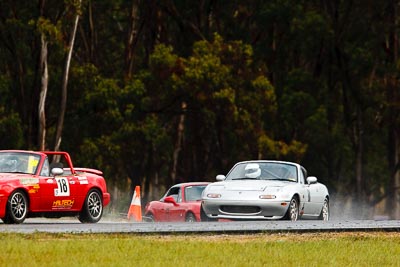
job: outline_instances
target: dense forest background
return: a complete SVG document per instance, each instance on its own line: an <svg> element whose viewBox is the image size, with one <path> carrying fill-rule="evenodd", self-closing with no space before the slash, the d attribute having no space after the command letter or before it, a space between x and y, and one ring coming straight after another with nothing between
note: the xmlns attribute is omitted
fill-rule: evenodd
<svg viewBox="0 0 400 267"><path fill-rule="evenodd" d="M128 209L132 187L141 185L143 202L159 198L169 186L182 181L214 181L217 174L225 174L236 161L254 159L274 159L295 161L306 167L309 174L315 176L329 188L338 216L347 211L359 217L385 216L400 219L400 122L399 1L313 0L254 0L242 1L200 0L196 1L174 0L100 0L28 1L0 0L0 149L60 150L69 151L76 165L103 170L113 197L113 210Z"/></svg>

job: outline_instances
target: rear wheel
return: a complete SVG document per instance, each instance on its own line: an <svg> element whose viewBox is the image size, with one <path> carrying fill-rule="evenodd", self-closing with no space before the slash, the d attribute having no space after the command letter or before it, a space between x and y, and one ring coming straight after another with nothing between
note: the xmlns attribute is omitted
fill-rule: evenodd
<svg viewBox="0 0 400 267"><path fill-rule="evenodd" d="M324 203L322 207L321 212L318 219L321 220L328 221L330 216L329 203L329 199L327 198L325 198Z"/></svg>
<svg viewBox="0 0 400 267"><path fill-rule="evenodd" d="M299 202L297 198L295 197L293 197L290 202L289 205L287 212L284 218L291 221L297 221L299 216Z"/></svg>
<svg viewBox="0 0 400 267"><path fill-rule="evenodd" d="M102 198L98 190L94 189L90 190L86 197L86 198L81 211L79 214L78 218L80 222L85 223L95 223L99 221L101 219L103 211L103 207Z"/></svg>
<svg viewBox="0 0 400 267"><path fill-rule="evenodd" d="M186 216L185 221L188 222L196 222L196 219L193 213L189 212Z"/></svg>
<svg viewBox="0 0 400 267"><path fill-rule="evenodd" d="M7 203L6 211L6 215L3 221L8 224L18 224L22 223L25 219L27 215L28 209L28 200L24 192L19 190L15 190L9 197Z"/></svg>

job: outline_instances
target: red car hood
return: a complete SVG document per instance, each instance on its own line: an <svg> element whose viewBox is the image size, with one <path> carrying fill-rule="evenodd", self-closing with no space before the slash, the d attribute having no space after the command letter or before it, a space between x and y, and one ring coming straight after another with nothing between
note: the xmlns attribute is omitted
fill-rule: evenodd
<svg viewBox="0 0 400 267"><path fill-rule="evenodd" d="M24 178L33 178L33 175L29 174L19 173L0 173L0 182L6 180L14 180Z"/></svg>

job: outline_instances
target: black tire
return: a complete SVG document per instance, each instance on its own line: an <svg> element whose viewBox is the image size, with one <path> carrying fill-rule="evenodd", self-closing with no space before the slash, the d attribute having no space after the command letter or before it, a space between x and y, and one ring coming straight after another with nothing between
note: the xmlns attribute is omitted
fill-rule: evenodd
<svg viewBox="0 0 400 267"><path fill-rule="evenodd" d="M203 207L201 204L200 211L200 217L201 221L217 221L218 219L213 218L209 218L206 214L203 209Z"/></svg>
<svg viewBox="0 0 400 267"><path fill-rule="evenodd" d="M143 219L145 222L155 222L154 217L155 216L151 213L149 213L145 215Z"/></svg>
<svg viewBox="0 0 400 267"><path fill-rule="evenodd" d="M200 217L201 221L209 221L209 219L207 215L205 213L203 209L203 207L201 204L200 209Z"/></svg>
<svg viewBox="0 0 400 267"><path fill-rule="evenodd" d="M196 222L196 219L193 213L189 212L190 213L187 213L185 220L185 222Z"/></svg>
<svg viewBox="0 0 400 267"><path fill-rule="evenodd" d="M284 218L284 219L292 221L297 221L299 217L299 202L297 198L298 197L293 197L290 202L289 205L288 209Z"/></svg>
<svg viewBox="0 0 400 267"><path fill-rule="evenodd" d="M80 212L78 218L80 222L85 223L96 223L101 219L103 211L103 206L102 197L98 190L94 189L91 189L87 195L81 211Z"/></svg>
<svg viewBox="0 0 400 267"><path fill-rule="evenodd" d="M23 222L25 220L28 213L28 199L26 195L23 191L19 190L15 190L17 191L12 192L8 199L6 207L6 214L3 220L5 224L19 224Z"/></svg>
<svg viewBox="0 0 400 267"><path fill-rule="evenodd" d="M325 198L324 203L322 207L321 212L318 218L319 220L328 221L330 216L329 199L327 198Z"/></svg>

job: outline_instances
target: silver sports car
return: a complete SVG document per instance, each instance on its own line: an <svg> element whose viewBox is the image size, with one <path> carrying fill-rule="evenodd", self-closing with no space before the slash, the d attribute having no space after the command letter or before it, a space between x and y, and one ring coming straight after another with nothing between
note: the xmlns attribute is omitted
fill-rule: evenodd
<svg viewBox="0 0 400 267"><path fill-rule="evenodd" d="M207 186L203 192L202 197L201 217L203 221L214 221L220 219L243 220L253 220L284 219L295 221L301 218L313 218L323 220L329 220L329 194L326 186L317 182L317 178L312 176L308 177L306 169L297 163L280 161L260 160L248 161L236 163L226 176L220 174L216 178L217 182L212 183Z"/></svg>

